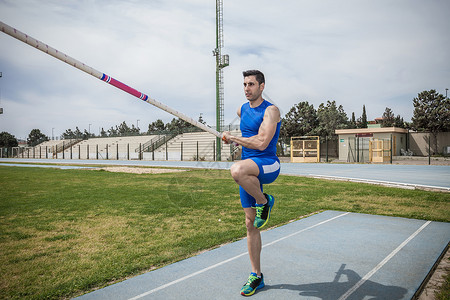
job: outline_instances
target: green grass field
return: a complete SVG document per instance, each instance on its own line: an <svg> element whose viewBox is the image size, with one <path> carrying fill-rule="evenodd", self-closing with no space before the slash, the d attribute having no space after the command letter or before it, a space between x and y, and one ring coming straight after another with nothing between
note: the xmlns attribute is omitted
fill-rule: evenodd
<svg viewBox="0 0 450 300"><path fill-rule="evenodd" d="M2 254L0 258L0 299L58 299L69 298L89 291L194 255L200 251L245 237L244 215L240 205L237 186L227 171L215 170L190 170L185 172L160 174L134 174L84 170L67 170L40 168L7 167L0 165L0 245ZM450 193L398 189L357 183L339 182L281 175L275 183L267 186L265 191L276 196L276 205L272 213L269 226L278 226L305 215L322 210L336 210L450 222Z"/></svg>

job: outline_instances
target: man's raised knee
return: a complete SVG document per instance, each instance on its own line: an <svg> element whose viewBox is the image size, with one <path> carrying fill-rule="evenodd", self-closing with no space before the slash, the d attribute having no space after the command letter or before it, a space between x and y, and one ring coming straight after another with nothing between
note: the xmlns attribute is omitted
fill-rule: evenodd
<svg viewBox="0 0 450 300"><path fill-rule="evenodd" d="M233 178L236 182L238 182L240 177L241 177L242 171L242 167L238 164L236 163L231 166L230 171Z"/></svg>

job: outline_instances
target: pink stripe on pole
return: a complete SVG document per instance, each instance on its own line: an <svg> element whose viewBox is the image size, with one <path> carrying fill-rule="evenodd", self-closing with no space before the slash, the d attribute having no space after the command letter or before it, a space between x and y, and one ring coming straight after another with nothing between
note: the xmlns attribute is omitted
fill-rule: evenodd
<svg viewBox="0 0 450 300"><path fill-rule="evenodd" d="M146 101L148 98L148 96L142 93L115 79L103 73L102 80L128 93L136 97L142 99L140 100Z"/></svg>

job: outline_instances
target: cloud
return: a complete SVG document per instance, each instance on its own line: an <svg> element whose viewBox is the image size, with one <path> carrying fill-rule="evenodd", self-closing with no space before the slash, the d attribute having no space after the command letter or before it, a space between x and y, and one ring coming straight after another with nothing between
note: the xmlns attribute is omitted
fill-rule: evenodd
<svg viewBox="0 0 450 300"><path fill-rule="evenodd" d="M266 75L266 94L285 112L300 101L308 101L316 107L330 99L343 106L349 117L353 111L359 117L365 104L369 118L380 117L386 106L409 121L412 115L412 99L423 90L435 89L443 93L449 84L450 72L449 54L450 38L447 33L450 23L447 13L450 8L450 3L444 0L420 1L355 0L343 2L331 1L312 1L226 0L224 4L224 47L222 53L230 55L230 66L224 69L225 95L225 124L233 122L236 110L245 100L242 89L242 70L261 69ZM212 54L215 44L215 3L198 0L175 1L31 1L0 0L0 20L107 74L196 119L201 113L208 124L215 125L215 59ZM169 123L172 116L8 36L0 34L1 105L6 112L0 116L0 130L6 130L20 137L25 137L36 126L48 134L53 127L60 134L69 128L109 127L125 121L130 125L138 122L142 130L150 123L160 118Z"/></svg>

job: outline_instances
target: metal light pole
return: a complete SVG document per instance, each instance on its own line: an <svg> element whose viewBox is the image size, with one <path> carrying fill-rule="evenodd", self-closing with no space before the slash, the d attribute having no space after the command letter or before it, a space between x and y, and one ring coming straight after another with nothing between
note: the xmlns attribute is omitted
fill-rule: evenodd
<svg viewBox="0 0 450 300"><path fill-rule="evenodd" d="M216 0L216 47L213 51L213 54L216 58L216 130L221 133L223 129L224 109L224 99L223 76L223 69L229 65L229 55L221 55L221 48L223 48L223 0ZM217 137L216 140L216 160L221 162L221 138Z"/></svg>
<svg viewBox="0 0 450 300"><path fill-rule="evenodd" d="M90 126L93 124L89 124L89 131L88 129L89 135L89 139L91 134L90 130Z"/></svg>
<svg viewBox="0 0 450 300"><path fill-rule="evenodd" d="M448 98L447 95L448 88L444 89L446 90L446 98ZM1 78L1 74L0 76Z"/></svg>

